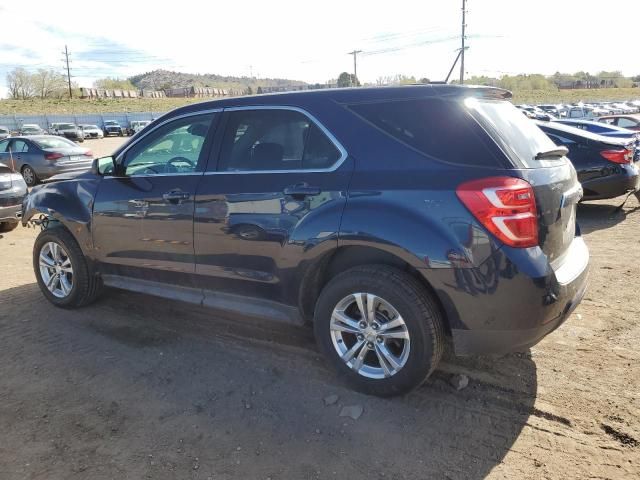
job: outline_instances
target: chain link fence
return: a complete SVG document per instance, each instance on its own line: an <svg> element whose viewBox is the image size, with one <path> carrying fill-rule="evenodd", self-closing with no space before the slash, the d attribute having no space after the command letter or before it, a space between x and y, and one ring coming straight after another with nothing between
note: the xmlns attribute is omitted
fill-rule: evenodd
<svg viewBox="0 0 640 480"><path fill-rule="evenodd" d="M74 114L13 115L0 115L0 126L8 128L11 131L18 131L25 124L36 124L45 129L49 129L50 125L54 123L73 123L79 125L86 124L95 125L102 129L106 120L114 120L124 127L128 126L131 121L144 120L152 120L157 118L167 112L121 112L117 113Z"/></svg>

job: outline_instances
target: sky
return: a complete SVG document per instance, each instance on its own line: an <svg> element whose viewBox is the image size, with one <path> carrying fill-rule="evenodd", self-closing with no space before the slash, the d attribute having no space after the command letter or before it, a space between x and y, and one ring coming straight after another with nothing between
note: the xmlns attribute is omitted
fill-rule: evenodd
<svg viewBox="0 0 640 480"><path fill-rule="evenodd" d="M358 49L358 77L365 82L376 82L377 78L399 74L443 81L460 47L461 11L462 0L324 1L318 2L285 0L228 2L190 0L183 3L140 0L115 4L88 1L65 9L57 2L34 0L25 3L0 0L0 96L6 95L6 73L17 66L33 71L43 67L63 72L62 53L66 44L71 54L71 74L80 86L90 87L96 79L108 76L121 78L156 69L241 76L276 77L323 83L335 78L343 71L353 72L353 57L347 52ZM468 0L466 75L500 76L504 74L620 70L627 75L640 75L640 56L637 52L637 24L640 17L640 0Z"/></svg>

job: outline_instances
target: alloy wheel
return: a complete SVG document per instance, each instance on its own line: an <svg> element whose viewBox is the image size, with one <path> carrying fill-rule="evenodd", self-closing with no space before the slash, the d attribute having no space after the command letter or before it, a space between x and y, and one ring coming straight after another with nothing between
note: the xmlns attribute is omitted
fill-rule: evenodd
<svg viewBox="0 0 640 480"><path fill-rule="evenodd" d="M333 310L330 325L332 343L338 355L347 366L355 372L367 378L378 379L388 378L398 373L406 364L410 351L410 336L406 323L395 307L381 297L367 293L354 293L342 299Z"/></svg>
<svg viewBox="0 0 640 480"><path fill-rule="evenodd" d="M55 242L46 242L40 250L39 259L39 268L42 281L49 291L57 298L64 298L69 295L73 287L73 268L68 254L64 248L59 244Z"/></svg>
<svg viewBox="0 0 640 480"><path fill-rule="evenodd" d="M35 173L31 168L31 167L26 166L28 167L23 168L22 174L26 184L30 186L32 186L35 182Z"/></svg>

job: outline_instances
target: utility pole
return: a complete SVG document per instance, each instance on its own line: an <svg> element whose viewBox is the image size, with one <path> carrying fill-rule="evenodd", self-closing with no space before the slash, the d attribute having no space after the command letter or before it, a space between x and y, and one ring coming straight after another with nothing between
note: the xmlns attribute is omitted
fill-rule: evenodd
<svg viewBox="0 0 640 480"><path fill-rule="evenodd" d="M465 40L466 18L466 0L462 0L462 22L461 45L461 53L460 58L461 62L460 67L460 85L464 84L464 79L465 57Z"/></svg>
<svg viewBox="0 0 640 480"><path fill-rule="evenodd" d="M65 51L62 53L66 56L64 60L66 64L67 75L68 79L68 87L69 91L70 99L72 99L72 94L71 79L69 61L69 55L67 47L67 45L65 45Z"/></svg>
<svg viewBox="0 0 640 480"><path fill-rule="evenodd" d="M357 81L357 54L362 53L362 50L353 50L352 52L348 52L349 55L353 55L354 67L354 79L353 81L354 85L352 86L358 86L354 83Z"/></svg>

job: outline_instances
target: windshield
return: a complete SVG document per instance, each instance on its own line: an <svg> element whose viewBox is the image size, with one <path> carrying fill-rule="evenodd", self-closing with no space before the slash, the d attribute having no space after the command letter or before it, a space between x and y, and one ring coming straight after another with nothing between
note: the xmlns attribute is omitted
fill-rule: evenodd
<svg viewBox="0 0 640 480"><path fill-rule="evenodd" d="M118 125L117 122L113 121L105 121L105 125L110 126L116 126Z"/></svg>
<svg viewBox="0 0 640 480"><path fill-rule="evenodd" d="M556 149L556 145L540 130L534 122L526 117L512 104L506 101L484 100L473 98L467 98L464 103L481 125L491 132L493 137L516 166L528 168L537 168L545 166L549 160L534 160L538 153Z"/></svg>
<svg viewBox="0 0 640 480"><path fill-rule="evenodd" d="M66 139L59 137L52 136L49 138L40 138L34 142L41 148L62 148L77 147L74 143Z"/></svg>
<svg viewBox="0 0 640 480"><path fill-rule="evenodd" d="M71 124L60 124L58 127L59 130L64 130L75 129L75 125Z"/></svg>
<svg viewBox="0 0 640 480"><path fill-rule="evenodd" d="M35 127L23 127L22 131L26 132L33 131L38 131L39 129Z"/></svg>

